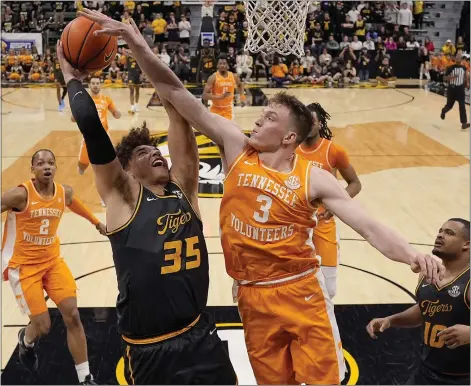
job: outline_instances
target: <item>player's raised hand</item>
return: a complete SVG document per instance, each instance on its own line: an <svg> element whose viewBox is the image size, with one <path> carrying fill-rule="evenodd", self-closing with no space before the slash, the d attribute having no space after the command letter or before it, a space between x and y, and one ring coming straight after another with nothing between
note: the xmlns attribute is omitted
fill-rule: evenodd
<svg viewBox="0 0 471 386"><path fill-rule="evenodd" d="M441 280L443 279L446 270L441 259L433 255L426 255L419 253L412 259L410 265L412 271L416 273L421 273L424 277L427 283L437 284Z"/></svg>
<svg viewBox="0 0 471 386"><path fill-rule="evenodd" d="M443 337L443 340L449 349L453 349L458 347L464 345L470 344L470 326L462 325L458 324L445 329L441 331L436 335L439 337Z"/></svg>
<svg viewBox="0 0 471 386"><path fill-rule="evenodd" d="M66 59L63 52L62 41L59 39L56 46L56 52L58 60L59 60L62 73L63 73L66 84L72 79L82 80L90 74L86 71L80 71L72 67L70 63Z"/></svg>
<svg viewBox="0 0 471 386"><path fill-rule="evenodd" d="M131 24L127 24L113 19L95 10L84 9L77 14L86 18L99 24L102 28L94 32L96 36L104 34L114 36L121 36L125 38L134 34L141 35L136 25L131 18Z"/></svg>
<svg viewBox="0 0 471 386"><path fill-rule="evenodd" d="M369 324L367 325L366 329L371 338L376 339L378 339L377 335L374 333L379 332L383 332L391 326L389 318L376 318L372 320L371 320Z"/></svg>

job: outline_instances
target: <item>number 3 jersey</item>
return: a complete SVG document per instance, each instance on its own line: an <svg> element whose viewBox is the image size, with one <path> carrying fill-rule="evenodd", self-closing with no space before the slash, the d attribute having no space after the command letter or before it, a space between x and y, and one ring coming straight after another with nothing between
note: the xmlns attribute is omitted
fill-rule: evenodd
<svg viewBox="0 0 471 386"><path fill-rule="evenodd" d="M312 242L312 231L316 224L314 214L317 208L309 203L308 194L309 176L312 163L300 155L295 155L292 170L286 174L264 166L259 159L258 152L249 146L231 166L224 183L224 195L221 202L220 221L222 244L228 274L235 279L246 281L257 281L276 280L296 274L319 265Z"/></svg>
<svg viewBox="0 0 471 386"><path fill-rule="evenodd" d="M421 356L422 364L438 373L461 376L469 376L470 370L470 349L469 344L452 349L445 345L443 337L437 335L440 331L458 324L470 326L470 307L467 293L469 289L470 277L470 271L469 266L451 282L441 287L420 280L416 290L416 294L424 322L423 327L424 338Z"/></svg>
<svg viewBox="0 0 471 386"><path fill-rule="evenodd" d="M116 306L120 333L127 338L144 340L177 331L189 325L196 319L206 306L209 284L209 275L208 256L201 222L179 186L172 182L166 184L164 196L158 196L142 186L136 208L130 220L120 228L108 234L111 243L118 283L119 293Z"/></svg>
<svg viewBox="0 0 471 386"><path fill-rule="evenodd" d="M60 256L60 241L57 235L58 227L63 213L65 209L65 191L62 185L54 183L54 196L49 199L43 198L34 187L33 180L30 180L20 185L26 189L27 193L27 203L25 208L21 211L9 210L8 212L4 230L2 248L2 257L4 277L6 278L6 267L15 268L21 265L28 265L41 264Z"/></svg>

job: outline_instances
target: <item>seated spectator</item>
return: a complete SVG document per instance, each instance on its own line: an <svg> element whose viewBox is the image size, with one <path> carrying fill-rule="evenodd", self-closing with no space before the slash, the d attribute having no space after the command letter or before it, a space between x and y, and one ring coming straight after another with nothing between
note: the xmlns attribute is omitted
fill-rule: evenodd
<svg viewBox="0 0 471 386"><path fill-rule="evenodd" d="M174 62L174 71L178 78L186 84L189 80L190 76L190 57L186 54L183 46L180 46L177 52L174 57L173 64Z"/></svg>
<svg viewBox="0 0 471 386"><path fill-rule="evenodd" d="M322 53L319 57L319 64L323 66L325 65L328 66L332 63L332 56L328 53L326 48L324 48Z"/></svg>
<svg viewBox="0 0 471 386"><path fill-rule="evenodd" d="M349 60L346 64L345 69L343 72L343 76L344 84L354 83L353 84L359 83L359 77L357 77L356 69L352 65L350 61Z"/></svg>
<svg viewBox="0 0 471 386"><path fill-rule="evenodd" d="M308 77L308 81L309 81L313 84L323 84L327 81L329 80L329 76L322 73L322 67L317 64L315 64L312 71L310 76Z"/></svg>
<svg viewBox="0 0 471 386"><path fill-rule="evenodd" d="M160 59L161 60L168 66L170 67L171 58L169 54L167 52L166 46L164 45L161 50L160 54L158 55Z"/></svg>
<svg viewBox="0 0 471 386"><path fill-rule="evenodd" d="M427 47L428 52L430 53L434 52L435 48L433 42L428 38L430 37L426 37L424 41L424 45L426 49Z"/></svg>
<svg viewBox="0 0 471 386"><path fill-rule="evenodd" d="M353 36L353 40L350 45L351 49L355 51L357 51L361 50L363 46L361 40L360 42L358 36L354 35L356 36Z"/></svg>
<svg viewBox="0 0 471 386"><path fill-rule="evenodd" d="M14 61L14 65L10 67L10 68L7 72L7 79L13 82L20 82L24 80L24 71L22 67L18 58L17 57Z"/></svg>
<svg viewBox="0 0 471 386"><path fill-rule="evenodd" d="M315 61L315 57L313 56L312 55L309 49L306 49L305 51L305 55L301 58L301 62L300 63L304 70L304 75L308 75L307 76L311 73L313 65Z"/></svg>
<svg viewBox="0 0 471 386"><path fill-rule="evenodd" d="M419 50L419 58L418 62L420 63L420 72L419 79L422 80L425 73L426 78L430 81L430 72L429 74L430 66L430 56L428 51L426 47L422 46Z"/></svg>
<svg viewBox="0 0 471 386"><path fill-rule="evenodd" d="M406 44L407 49L417 49L421 46L420 45L415 39L416 38L412 36L410 40L411 41L407 41Z"/></svg>
<svg viewBox="0 0 471 386"><path fill-rule="evenodd" d="M368 50L375 50L375 44L373 40L371 38L370 34L367 34L366 39L363 43L363 48L366 48Z"/></svg>
<svg viewBox="0 0 471 386"><path fill-rule="evenodd" d="M385 42L383 42L383 40L379 35L377 38L376 45L376 49L379 50L383 50L385 47Z"/></svg>
<svg viewBox="0 0 471 386"><path fill-rule="evenodd" d="M113 61L108 69L107 80L109 81L104 83L114 83L114 82L118 83L122 83L122 75L120 70L118 66L117 65L116 61Z"/></svg>
<svg viewBox="0 0 471 386"><path fill-rule="evenodd" d="M290 66L289 73L287 77L291 82L296 83L303 83L308 80L308 77L304 75L304 71L298 60L298 59L293 60L293 61Z"/></svg>
<svg viewBox="0 0 471 386"><path fill-rule="evenodd" d="M335 52L339 50L340 49L340 45L339 44L334 38L333 34L332 33L329 37L329 39L326 44L326 48L331 52ZM348 36L347 39L348 41Z"/></svg>
<svg viewBox="0 0 471 386"><path fill-rule="evenodd" d="M39 65L37 61L33 62L28 76L28 80L32 82L36 82L36 83L44 81L44 74L43 70Z"/></svg>
<svg viewBox="0 0 471 386"><path fill-rule="evenodd" d="M382 84L383 85L387 85L389 81L390 82L394 81L397 79L394 75L393 69L389 64L389 59L385 57L384 59L383 57L382 64L379 66L378 71L378 75L376 78L377 82L378 80L378 85Z"/></svg>
<svg viewBox="0 0 471 386"><path fill-rule="evenodd" d="M328 83L333 81L338 82L342 82L343 80L343 70L342 68L337 61L333 61L327 70L328 79Z"/></svg>
<svg viewBox="0 0 471 386"><path fill-rule="evenodd" d="M255 63L255 78L257 82L259 79L259 72L260 70L264 72L266 77L266 80L269 81L269 77L270 65L267 54L263 52L261 52L257 55ZM307 52L311 53L310 52L309 49Z"/></svg>
<svg viewBox="0 0 471 386"><path fill-rule="evenodd" d="M392 51L397 50L397 45L394 41L392 37L389 37L385 45L385 46L388 51Z"/></svg>
<svg viewBox="0 0 471 386"><path fill-rule="evenodd" d="M359 77L359 81L363 82L364 81L369 81L369 65L370 59L366 48L363 48L359 55L357 63L358 73Z"/></svg>
<svg viewBox="0 0 471 386"><path fill-rule="evenodd" d="M228 68L230 72L236 72L236 55L234 47L229 47L228 52L226 59L228 64Z"/></svg>
<svg viewBox="0 0 471 386"><path fill-rule="evenodd" d="M457 39L456 45L455 46L457 51L460 50L464 53L465 52L467 51L467 47L463 40L463 37L461 36L460 35Z"/></svg>
<svg viewBox="0 0 471 386"><path fill-rule="evenodd" d="M408 48L407 47L407 45L403 37L404 36L400 36L398 41L397 44L397 49L399 50Z"/></svg>
<svg viewBox="0 0 471 386"><path fill-rule="evenodd" d="M345 35L344 34L343 39L339 46L340 48L340 50L342 50L346 47L350 46L350 44L349 39L347 35Z"/></svg>
<svg viewBox="0 0 471 386"><path fill-rule="evenodd" d="M181 15L181 20L178 24L179 31L180 43L189 46L190 42L190 39L191 25L184 15Z"/></svg>
<svg viewBox="0 0 471 386"><path fill-rule="evenodd" d="M450 55L454 56L456 52L456 47L455 47L450 39L449 38L446 42L446 43L442 48L442 52L446 55Z"/></svg>
<svg viewBox="0 0 471 386"><path fill-rule="evenodd" d="M339 60L346 62L349 60L356 61L357 59L351 46L349 45L342 50L339 56Z"/></svg>
<svg viewBox="0 0 471 386"><path fill-rule="evenodd" d="M404 27L404 29L402 35L404 39L404 40L406 43L412 39L412 35L410 34L409 29L408 27Z"/></svg>
<svg viewBox="0 0 471 386"><path fill-rule="evenodd" d="M248 51L243 50L241 55L238 55L236 59L236 71L240 79L242 79L242 74L244 73L246 74L245 81L246 81L250 82L251 80L253 62L253 58L252 57Z"/></svg>
<svg viewBox="0 0 471 386"><path fill-rule="evenodd" d="M275 82L277 87L281 87L284 84L289 82L288 78L287 77L289 71L286 65L280 61L280 57L276 56L275 56L272 67L271 66L272 81Z"/></svg>

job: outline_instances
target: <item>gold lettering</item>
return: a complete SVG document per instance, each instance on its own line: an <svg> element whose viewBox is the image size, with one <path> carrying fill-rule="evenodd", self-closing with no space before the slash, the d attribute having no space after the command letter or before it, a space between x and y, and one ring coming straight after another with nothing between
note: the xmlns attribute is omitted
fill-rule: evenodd
<svg viewBox="0 0 471 386"><path fill-rule="evenodd" d="M189 212L183 213L180 208L177 213L168 213L162 216L157 219L157 224L161 226L163 225L162 229L158 230L158 234L163 235L169 230L175 234L181 226L187 223L191 220L191 215Z"/></svg>

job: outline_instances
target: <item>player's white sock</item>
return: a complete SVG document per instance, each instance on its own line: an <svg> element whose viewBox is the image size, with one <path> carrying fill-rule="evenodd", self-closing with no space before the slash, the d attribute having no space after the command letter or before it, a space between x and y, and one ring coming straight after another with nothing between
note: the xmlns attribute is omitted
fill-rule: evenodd
<svg viewBox="0 0 471 386"><path fill-rule="evenodd" d="M135 107L135 111L138 112L139 112L139 107L137 103L133 106Z"/></svg>
<svg viewBox="0 0 471 386"><path fill-rule="evenodd" d="M89 362L87 361L75 366L77 373L80 384L81 383L85 381L86 376L90 374L89 366Z"/></svg>

